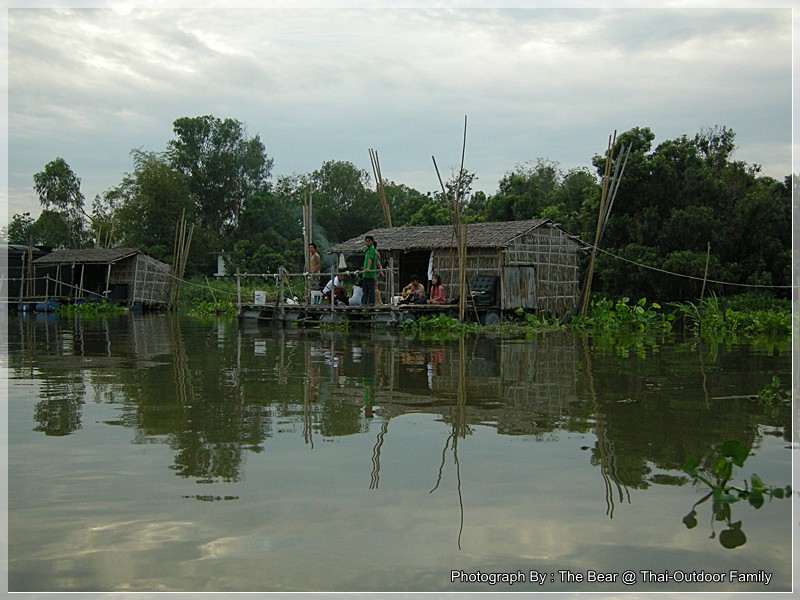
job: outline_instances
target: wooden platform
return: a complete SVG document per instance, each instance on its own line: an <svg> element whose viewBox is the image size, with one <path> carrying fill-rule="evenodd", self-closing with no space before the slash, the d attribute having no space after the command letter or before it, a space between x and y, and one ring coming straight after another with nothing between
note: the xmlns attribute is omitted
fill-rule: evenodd
<svg viewBox="0 0 800 600"><path fill-rule="evenodd" d="M261 305L253 304L242 304L239 313L239 319L254 319L273 323L294 324L301 326L316 326L326 323L340 323L345 321L355 324L393 326L406 321L413 321L424 315L444 314L454 318L458 318L458 305L379 305L370 307L362 306L342 306L295 304L278 306L274 303ZM488 316L489 322L499 322L501 310L497 307L477 307L469 306L467 310L467 320L485 322Z"/></svg>

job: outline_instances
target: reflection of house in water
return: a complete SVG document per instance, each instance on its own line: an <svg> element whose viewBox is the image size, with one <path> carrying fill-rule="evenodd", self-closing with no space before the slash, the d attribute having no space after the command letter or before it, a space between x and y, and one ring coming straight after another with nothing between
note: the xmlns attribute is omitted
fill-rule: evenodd
<svg viewBox="0 0 800 600"><path fill-rule="evenodd" d="M124 400L128 396L119 390L118 380L127 374L136 374L141 369L159 364L158 360L168 358L173 351L168 318L144 320L136 318L106 319L67 319L44 313L22 315L8 322L10 340L24 341L35 354L36 366L41 376L40 399L36 404L34 417L38 424L35 430L54 436L66 435L80 429L82 408L90 391L94 402L112 402ZM17 367L25 369L25 359L23 355L14 359L22 362Z"/></svg>
<svg viewBox="0 0 800 600"><path fill-rule="evenodd" d="M558 423L568 419L566 405L576 400L577 393L576 344L571 336L549 336L547 341L531 340L522 341L476 338L464 342L463 347L457 343L434 343L397 341L361 354L376 366L358 369L362 373L373 372L376 379L375 404L380 407L380 415L387 419L409 412L427 412L449 418L447 408L459 402L458 392L461 368L464 364L466 423L471 424L491 423L500 433L514 435L535 434L554 429ZM333 393L352 397L353 391L347 387ZM350 366L345 359L343 366L346 372Z"/></svg>

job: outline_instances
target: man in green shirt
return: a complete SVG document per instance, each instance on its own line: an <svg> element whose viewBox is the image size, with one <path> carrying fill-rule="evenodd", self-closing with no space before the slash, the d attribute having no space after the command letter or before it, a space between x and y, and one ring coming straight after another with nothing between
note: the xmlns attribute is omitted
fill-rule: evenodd
<svg viewBox="0 0 800 600"><path fill-rule="evenodd" d="M366 249L363 268L361 274L363 282L363 297L362 304L365 306L373 306L375 303L375 281L377 273L376 258L375 260L376 251L374 245L374 237L367 235L364 241Z"/></svg>

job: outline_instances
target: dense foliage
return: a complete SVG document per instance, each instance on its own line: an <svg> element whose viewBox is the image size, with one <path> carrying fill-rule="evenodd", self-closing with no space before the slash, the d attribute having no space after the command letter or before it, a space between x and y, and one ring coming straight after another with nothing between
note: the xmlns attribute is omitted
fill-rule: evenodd
<svg viewBox="0 0 800 600"><path fill-rule="evenodd" d="M280 265L296 273L304 267L302 218L304 202L313 204L312 236L329 267L332 260L323 252L331 245L385 225L376 187L369 173L350 162L330 160L311 173L290 175L269 182L273 162L258 136L249 137L240 121L205 116L175 120L174 137L162 152L132 151L133 171L124 175L121 183L95 199L91 216L85 212L80 180L60 157L34 176L34 186L44 210L35 221L28 213L13 216L5 233L9 242L60 247L105 244L138 247L159 259L171 263L176 223L183 213L194 226L188 274L210 274L216 266L216 253L224 250L230 271L273 273ZM791 263L791 179L781 182L760 174L760 167L733 160L735 133L726 127L713 127L652 146L656 135L648 128L634 128L616 137L615 156L624 148L631 148L597 259L593 290L608 297L647 298L655 302L695 300L704 286L721 297L759 286L788 297ZM518 164L499 181L496 193L472 192L475 174L464 170L443 183L448 198L458 196L462 220L474 222L548 217L589 244L595 239L606 153L593 156L594 172L585 168L566 170L545 158ZM444 224L451 223L450 207L442 190L425 193L391 181L383 182L394 226Z"/></svg>

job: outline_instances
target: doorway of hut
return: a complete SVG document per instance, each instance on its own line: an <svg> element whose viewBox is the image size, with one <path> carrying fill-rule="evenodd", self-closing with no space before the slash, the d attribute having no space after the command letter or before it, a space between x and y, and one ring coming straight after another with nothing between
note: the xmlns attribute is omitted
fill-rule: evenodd
<svg viewBox="0 0 800 600"><path fill-rule="evenodd" d="M412 275L416 275L427 291L428 287L428 268L430 256L430 250L419 250L415 251L410 251L402 253L399 268L399 289L401 289L409 283Z"/></svg>

